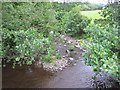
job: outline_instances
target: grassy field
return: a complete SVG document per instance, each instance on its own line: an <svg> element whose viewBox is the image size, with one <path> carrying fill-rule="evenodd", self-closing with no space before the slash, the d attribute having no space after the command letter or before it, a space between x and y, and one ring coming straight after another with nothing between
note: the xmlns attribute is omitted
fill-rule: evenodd
<svg viewBox="0 0 120 90"><path fill-rule="evenodd" d="M97 19L102 18L99 13L101 10L96 10L92 11L81 11L81 14L88 17L89 18L93 19Z"/></svg>

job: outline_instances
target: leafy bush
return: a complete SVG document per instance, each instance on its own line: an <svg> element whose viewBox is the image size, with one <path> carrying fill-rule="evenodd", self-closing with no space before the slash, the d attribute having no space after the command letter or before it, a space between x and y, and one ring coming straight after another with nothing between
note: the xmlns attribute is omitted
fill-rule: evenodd
<svg viewBox="0 0 120 90"><path fill-rule="evenodd" d="M75 5L79 4L77 3L62 3L54 2L53 4L52 2L53 8L55 11L55 17L58 21L59 22L55 24L56 26L56 31L57 29L59 33L64 33L64 27L63 29L64 25L62 25L62 20L64 16L64 15L70 11L71 11L72 8L76 6Z"/></svg>
<svg viewBox="0 0 120 90"><path fill-rule="evenodd" d="M120 20L119 19L120 15L118 14L120 11L120 5L112 4L113 5L108 5L105 7L104 7L103 11L102 9L100 13L103 18L104 16L104 21L103 19L97 20L95 20L95 23L98 23L102 25L103 27L105 24L109 24L112 25L117 24L119 27L119 22Z"/></svg>
<svg viewBox="0 0 120 90"><path fill-rule="evenodd" d="M1 54L3 59L3 62L8 63L6 62L11 62L13 63L13 67L15 67L16 64L22 65L23 64L32 64L36 59L36 57L44 62L49 62L53 61L52 56L55 56L57 60L58 55L59 56L56 52L54 43L53 34L58 31L54 31L56 30L55 27L54 28L56 22L54 10L52 8L52 4L50 3L42 3L44 2L36 3L37 2L32 3L28 3L12 2L7 2L3 3L2 13L3 17L2 18L2 34L1 32L2 38L2 50ZM49 33L52 32L54 33Z"/></svg>
<svg viewBox="0 0 120 90"><path fill-rule="evenodd" d="M119 37L119 29L117 25L114 19L113 18L115 17L111 17L111 13L108 14L105 13L104 17L106 17L106 22L105 20L103 25L103 21L100 21L99 19L99 23L94 23L94 25L90 25L85 31L90 39L89 38L89 43L84 46L89 50L84 54L85 62L88 64L92 66L93 66L94 70L94 71L101 72L99 71L104 71L112 75L120 82L120 71L119 73L120 69L120 48L119 44L120 46ZM108 12L110 11L105 11ZM108 15L110 14L110 16ZM106 16L107 15L107 18Z"/></svg>
<svg viewBox="0 0 120 90"><path fill-rule="evenodd" d="M51 56L49 55L55 56L57 55L56 51L54 47L53 41L52 38L54 37L45 38L44 39L43 34L36 32L38 31L34 29L28 30L12 31L6 30L4 29L2 36L3 34L3 40L4 40L2 44L3 44L3 48L5 57L7 58L7 62L12 62L14 68L15 64L19 64L20 65L24 64L28 64L28 65L33 63L34 62L36 57L38 57L38 60L41 59L45 62L48 62L52 59L50 58L49 57L49 61L45 59L47 55L48 56ZM39 53L39 57L37 56Z"/></svg>
<svg viewBox="0 0 120 90"><path fill-rule="evenodd" d="M59 20L60 21L64 15L65 13L61 11L62 12L58 11L60 12L56 12L56 16L55 16L57 20Z"/></svg>
<svg viewBox="0 0 120 90"><path fill-rule="evenodd" d="M95 20L94 25L88 25L90 26L86 28L85 33L86 31L88 38L89 36L89 43L84 45L87 49L87 52L84 53L85 62L90 65L93 66L94 70L95 71L97 72L104 71L114 76L118 81L120 83L120 52L120 47L119 42L120 44L119 35L119 25L115 18L117 18L113 15L117 12L113 12L114 8L110 6L108 7L106 7L102 12L102 17L103 15L104 19Z"/></svg>
<svg viewBox="0 0 120 90"><path fill-rule="evenodd" d="M48 3L42 3L44 2L38 3L17 3L13 2L11 3L3 3L2 14L3 28L7 28L7 29L16 31L19 30L27 30L28 28L32 28L32 27L36 28L38 32L43 33L44 33L44 36L47 36L51 30L54 30L54 26L57 21L56 21L55 17L55 13L53 9L52 8L52 4Z"/></svg>
<svg viewBox="0 0 120 90"><path fill-rule="evenodd" d="M91 43L87 45L88 49L88 53L87 51L84 55L86 62L87 63L92 66L93 66L94 70L98 72L100 71L104 71L109 73L115 76L116 76L117 79L120 80L119 75L120 75L119 68L120 63L118 53L120 49L119 47L119 49L117 48L118 42L118 29L105 25L107 26L104 28L102 28L96 25L97 26L92 26L87 29L87 31L89 36L92 37L91 42ZM117 51L114 51L116 47Z"/></svg>
<svg viewBox="0 0 120 90"><path fill-rule="evenodd" d="M80 8L81 7L77 6L75 7L69 12L65 14L62 21L63 21L63 25L66 33L67 33L74 36L74 35L78 34L79 35L83 34L84 31L83 31L86 26L87 28L87 26L90 22L89 18L88 20L87 17L81 15L80 12Z"/></svg>

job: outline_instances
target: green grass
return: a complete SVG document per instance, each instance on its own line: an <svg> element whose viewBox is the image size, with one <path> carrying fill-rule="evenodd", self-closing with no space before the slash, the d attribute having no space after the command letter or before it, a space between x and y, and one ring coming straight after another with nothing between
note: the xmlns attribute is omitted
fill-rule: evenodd
<svg viewBox="0 0 120 90"><path fill-rule="evenodd" d="M98 19L102 18L99 13L101 10L94 10L92 11L81 11L81 14L89 18L94 19Z"/></svg>

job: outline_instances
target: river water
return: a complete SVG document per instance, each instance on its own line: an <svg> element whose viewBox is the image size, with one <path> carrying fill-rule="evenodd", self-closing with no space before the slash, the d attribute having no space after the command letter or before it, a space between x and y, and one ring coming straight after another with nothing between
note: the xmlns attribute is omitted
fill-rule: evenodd
<svg viewBox="0 0 120 90"><path fill-rule="evenodd" d="M2 73L3 74L2 79L3 77L2 86L4 88L80 88L91 87L92 85L92 77L94 73L93 72L91 67L85 65L83 61L79 61L76 66L70 66L65 69L62 71L55 73L51 73L44 70L42 69L44 68L40 68L25 66L21 67L17 66L16 69L15 69L8 68L11 66L9 65L5 68L3 68Z"/></svg>

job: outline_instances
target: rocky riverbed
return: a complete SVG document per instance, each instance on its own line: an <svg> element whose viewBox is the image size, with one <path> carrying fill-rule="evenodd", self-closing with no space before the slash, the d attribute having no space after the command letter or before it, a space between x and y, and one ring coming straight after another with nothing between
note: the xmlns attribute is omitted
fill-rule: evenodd
<svg viewBox="0 0 120 90"><path fill-rule="evenodd" d="M57 60L52 63L43 63L39 61L35 62L36 63L32 66L28 66L18 67L17 66L15 70L10 69L9 67L3 68L2 73L3 71L3 88L119 88L119 87L118 83L114 80L114 78L102 72L101 73L97 75L96 79L94 81L92 78L95 74L93 70L92 71L92 67L85 65L84 60L82 56L82 53L86 51L86 50L79 45L79 40L75 40L74 38L67 36L62 35L56 42L56 48L58 52L61 56L62 58L59 60Z"/></svg>
<svg viewBox="0 0 120 90"><path fill-rule="evenodd" d="M79 42L71 37L62 35L58 40L57 38L56 44L55 42L56 46L57 52L60 54L62 58L59 60L57 60L51 63L43 63L40 61L34 64L39 67L43 67L45 70L53 72L57 72L62 70L68 66L71 65L76 65L77 63L77 61L81 60L81 56L83 51L84 51L86 50L82 48L79 44Z"/></svg>

